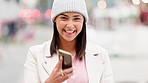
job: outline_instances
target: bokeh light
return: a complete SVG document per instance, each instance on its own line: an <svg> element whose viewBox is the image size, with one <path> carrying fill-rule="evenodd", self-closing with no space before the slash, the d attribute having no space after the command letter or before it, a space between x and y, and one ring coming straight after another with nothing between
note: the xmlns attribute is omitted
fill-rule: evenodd
<svg viewBox="0 0 148 83"><path fill-rule="evenodd" d="M98 5L99 9L105 9L107 6L107 4L105 0L100 0L99 2L98 0Z"/></svg>
<svg viewBox="0 0 148 83"><path fill-rule="evenodd" d="M32 17L35 18L39 18L40 16L40 10L36 9L35 8L32 12Z"/></svg>
<svg viewBox="0 0 148 83"><path fill-rule="evenodd" d="M148 3L148 0L142 0L143 3Z"/></svg>
<svg viewBox="0 0 148 83"><path fill-rule="evenodd" d="M22 9L19 13L19 17L21 18L29 24L33 23L36 19L40 18L41 13L39 9Z"/></svg>
<svg viewBox="0 0 148 83"><path fill-rule="evenodd" d="M46 10L45 15L45 16L48 20L51 16L51 9L47 9L49 10Z"/></svg>
<svg viewBox="0 0 148 83"><path fill-rule="evenodd" d="M140 1L138 0L132 0L133 4L138 5L140 4Z"/></svg>

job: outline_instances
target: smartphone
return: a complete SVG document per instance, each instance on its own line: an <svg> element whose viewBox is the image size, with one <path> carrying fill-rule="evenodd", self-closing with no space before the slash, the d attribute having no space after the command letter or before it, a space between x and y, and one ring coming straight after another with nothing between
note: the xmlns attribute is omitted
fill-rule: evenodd
<svg viewBox="0 0 148 83"><path fill-rule="evenodd" d="M68 68L72 67L72 56L71 58L72 54L66 51L59 49L58 51L59 59L61 55L63 57L62 68L63 70Z"/></svg>

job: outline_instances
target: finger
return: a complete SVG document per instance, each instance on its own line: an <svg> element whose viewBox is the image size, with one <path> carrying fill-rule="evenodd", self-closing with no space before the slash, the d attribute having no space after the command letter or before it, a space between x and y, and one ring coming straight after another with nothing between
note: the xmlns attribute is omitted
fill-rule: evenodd
<svg viewBox="0 0 148 83"><path fill-rule="evenodd" d="M72 68L67 68L69 69L65 69L64 68L63 73L69 74L73 72L75 70Z"/></svg>
<svg viewBox="0 0 148 83"><path fill-rule="evenodd" d="M59 65L58 67L61 71L62 67L63 57L61 56L59 60Z"/></svg>
<svg viewBox="0 0 148 83"><path fill-rule="evenodd" d="M67 74L68 79L69 78L73 76L73 73L69 73L71 74Z"/></svg>
<svg viewBox="0 0 148 83"><path fill-rule="evenodd" d="M60 71L62 68L62 64L63 58L61 56L60 58L54 69L54 71Z"/></svg>
<svg viewBox="0 0 148 83"><path fill-rule="evenodd" d="M69 78L73 76L73 73L69 73L71 74L65 74L64 76L60 76L59 79L60 80L63 82Z"/></svg>

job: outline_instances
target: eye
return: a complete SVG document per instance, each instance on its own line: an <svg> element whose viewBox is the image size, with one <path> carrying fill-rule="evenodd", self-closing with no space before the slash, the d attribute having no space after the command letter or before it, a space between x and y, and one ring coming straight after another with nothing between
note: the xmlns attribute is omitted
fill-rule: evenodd
<svg viewBox="0 0 148 83"><path fill-rule="evenodd" d="M82 19L80 18L74 18L74 20L78 21Z"/></svg>
<svg viewBox="0 0 148 83"><path fill-rule="evenodd" d="M65 17L60 17L61 20L67 20L69 18Z"/></svg>

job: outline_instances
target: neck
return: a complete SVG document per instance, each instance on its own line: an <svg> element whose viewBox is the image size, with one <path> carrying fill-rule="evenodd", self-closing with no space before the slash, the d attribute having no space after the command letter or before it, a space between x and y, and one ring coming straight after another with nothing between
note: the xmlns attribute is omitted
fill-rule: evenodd
<svg viewBox="0 0 148 83"><path fill-rule="evenodd" d="M60 42L60 47L59 48L69 52L73 55L75 55L76 51L75 44L76 46L75 42L77 42L75 40L71 41L67 41L63 40Z"/></svg>

